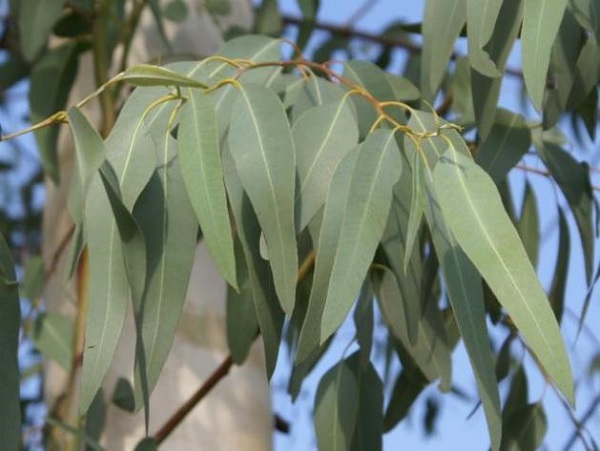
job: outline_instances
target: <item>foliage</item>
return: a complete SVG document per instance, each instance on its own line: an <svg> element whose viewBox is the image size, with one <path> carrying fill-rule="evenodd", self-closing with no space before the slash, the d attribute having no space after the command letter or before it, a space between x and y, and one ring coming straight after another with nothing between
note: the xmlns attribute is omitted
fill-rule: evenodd
<svg viewBox="0 0 600 451"><path fill-rule="evenodd" d="M574 401L573 376L558 324L563 310L570 241L564 208L560 208L560 247L552 289L546 294L535 273L540 236L534 190L528 187L519 219L511 209L506 176L532 149L561 190L572 213L581 242L590 292L595 281L594 254L596 207L588 169L563 148L555 126L564 112L583 122L592 136L596 125L599 52L597 4L590 0L551 0L459 1L427 0L422 24L423 50L408 63L417 68L417 75L395 76L370 62L350 60L339 66L307 60L293 42L249 33L226 42L216 54L196 61L126 67L114 77L102 80L97 91L63 112L79 54L90 49L74 40L50 50L44 45L50 33L108 38L94 54L104 65L119 39L111 26L120 25L130 40L136 11L125 13L122 1L102 2L107 17L90 19L91 3L81 0L63 10L61 1L53 1L52 14L28 16L32 1L12 2L11 13L18 18L20 43L1 68L6 70L31 64L31 105L44 173L57 182L56 123L67 122L75 143L75 175L70 188L69 209L74 225L67 272L88 261L89 281L79 411L84 416L93 404L115 350L130 300L134 309L136 333L135 376L127 403L134 409L145 408L172 344L190 275L199 230L218 269L229 285L229 343L234 362L242 363L258 329L263 341L270 376L285 337L296 364L289 391L292 395L322 355L346 316L354 312L357 352L341 358L319 381L314 412L318 444L323 449L381 449L381 435L402 420L426 385L438 380L441 391L452 390L451 353L461 338L469 356L487 422L492 449L539 446L545 432L544 406L514 392L527 373L514 367L511 394L502 409L497 382L506 376L511 343L518 338L528 349L549 383L572 405ZM520 37L524 88L543 121L530 123L521 114L496 107L509 53ZM66 365L74 361L69 350L60 351L72 333L64 317L49 314L41 318L35 337L40 351ZM381 376L372 364L375 305L387 329L385 348L401 363L401 374ZM0 316L10 329L18 324L8 246L0 247L5 295L0 300L10 314ZM276 2L265 1L257 15L258 32L277 34L281 30ZM4 411L18 408L13 385L3 384L3 415L6 436L18 434L18 416ZM320 2L298 1L306 20L298 40L304 46ZM103 106L104 123L97 129L82 111L83 106L97 97ZM486 319L510 333L497 355L490 345ZM468 58L456 60L452 48L467 26ZM111 124L110 115L123 84L135 86ZM16 340L2 336L3 362L14 361ZM2 367L11 380L18 376L17 364ZM428 105L441 94L444 101L436 111ZM208 2L219 15L226 2ZM186 15L172 3L169 16ZM384 407L384 387L394 388ZM51 95L39 96L42 82ZM148 437L142 446L156 446Z"/></svg>

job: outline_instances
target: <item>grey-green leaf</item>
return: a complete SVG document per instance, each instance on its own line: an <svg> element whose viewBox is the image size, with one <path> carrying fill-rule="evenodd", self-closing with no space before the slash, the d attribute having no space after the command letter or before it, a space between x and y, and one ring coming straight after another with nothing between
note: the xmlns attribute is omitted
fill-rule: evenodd
<svg viewBox="0 0 600 451"><path fill-rule="evenodd" d="M484 47L491 38L502 3L502 0L467 0L467 25L469 52L469 59L473 68L479 72L489 77L498 77L501 75Z"/></svg>
<svg viewBox="0 0 600 451"><path fill-rule="evenodd" d="M235 258L233 250L233 241L224 184L216 113L211 99L197 90L190 90L187 103L182 112L178 135L177 146L181 170L190 201L200 224L205 242L215 264L229 284L237 289Z"/></svg>
<svg viewBox="0 0 600 451"><path fill-rule="evenodd" d="M124 81L135 86L170 86L200 88L207 88L207 85L187 76L164 67L146 64L140 64L129 67L113 80Z"/></svg>
<svg viewBox="0 0 600 451"><path fill-rule="evenodd" d="M21 45L24 58L28 61L32 61L38 54L46 44L49 35L53 27L61 15L63 10L64 4L63 0L53 0L45 1L42 8L38 0L19 0L18 5L18 26Z"/></svg>
<svg viewBox="0 0 600 451"><path fill-rule="evenodd" d="M539 111L541 110L546 82L546 77L550 62L551 51L561 23L567 4L569 0L525 0L522 31L521 35L523 76L527 90L535 108Z"/></svg>
<svg viewBox="0 0 600 451"><path fill-rule="evenodd" d="M234 159L239 177L256 213L266 240L276 291L284 311L291 313L294 305L298 260L295 236L294 210L295 168L294 146L289 124L281 102L273 91L263 86L254 83L240 87L239 94L233 105L230 127L229 140L230 152Z"/></svg>
<svg viewBox="0 0 600 451"><path fill-rule="evenodd" d="M504 306L543 368L568 400L573 401L573 384L570 367L558 325L521 242L503 207L498 191L489 176L469 158L458 152L451 146L438 162L433 174L435 193L447 222L461 247L485 279L499 301Z"/></svg>
<svg viewBox="0 0 600 451"><path fill-rule="evenodd" d="M19 339L19 331L21 320L18 285L10 250L4 238L0 234L0 360L2 364L0 368L0 400L0 434L4 446L8 449L19 449L21 441L21 421L20 402L18 353Z"/></svg>
<svg viewBox="0 0 600 451"><path fill-rule="evenodd" d="M331 179L337 165L358 142L358 126L346 99L342 99L309 109L294 124L292 131L296 150L296 164L299 188L296 197L296 212L295 216L298 232L302 230L324 204Z"/></svg>
<svg viewBox="0 0 600 451"><path fill-rule="evenodd" d="M72 343L73 321L66 317L60 314L52 312L47 312L36 319L33 334L32 333L33 342L38 350L44 357L56 361L66 372L70 371L72 363Z"/></svg>
<svg viewBox="0 0 600 451"><path fill-rule="evenodd" d="M331 451L345 451L350 449L358 412L359 398L359 387L355 376L346 362L342 361L330 369L322 378L318 386L315 401L314 423L316 430L317 442L319 449Z"/></svg>

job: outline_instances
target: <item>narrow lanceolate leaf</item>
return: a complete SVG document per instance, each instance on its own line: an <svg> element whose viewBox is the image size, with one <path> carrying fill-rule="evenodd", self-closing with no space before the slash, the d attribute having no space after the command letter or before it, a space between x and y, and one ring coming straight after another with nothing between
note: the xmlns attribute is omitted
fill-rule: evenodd
<svg viewBox="0 0 600 451"><path fill-rule="evenodd" d="M401 174L401 157L392 131L377 130L366 141L351 151L338 166L332 180L327 198L317 246L314 277L306 316L301 332L298 347L297 360L302 361L331 335L342 321L350 309L363 281L385 227L391 206L392 189Z"/></svg>
<svg viewBox="0 0 600 451"><path fill-rule="evenodd" d="M71 371L72 360L72 343L73 321L65 316L54 312L47 312L36 319L34 330L32 337L36 349L47 359L53 360L57 363L67 372Z"/></svg>
<svg viewBox="0 0 600 451"><path fill-rule="evenodd" d="M580 237L583 250L586 277L589 283L593 273L594 253L593 196L588 165L584 163L579 163L569 154L559 146L548 141L541 144L536 142L537 152L563 193L573 213Z"/></svg>
<svg viewBox="0 0 600 451"><path fill-rule="evenodd" d="M89 262L88 303L79 410L82 415L87 411L99 388L108 369L123 326L129 294L129 286L124 263L122 246L107 193L102 183L99 173L95 174L90 185L85 211L85 228L87 233Z"/></svg>
<svg viewBox="0 0 600 451"><path fill-rule="evenodd" d="M435 193L441 207L444 217L462 248L485 279L499 301L505 308L543 368L568 400L573 401L573 387L570 367L558 325L522 244L502 205L498 192L489 176L470 159L450 147L439 161L433 174Z"/></svg>
<svg viewBox="0 0 600 451"><path fill-rule="evenodd" d="M298 260L295 236L294 211L295 167L294 146L288 121L280 100L272 90L260 85L250 84L240 87L238 96L233 105L229 136L230 151L236 165L239 177L255 211L265 237L276 289L281 305L286 312L291 314L294 305Z"/></svg>
<svg viewBox="0 0 600 451"><path fill-rule="evenodd" d="M139 198L133 213L146 239L147 272L145 288L140 310L136 312L136 323L141 332L141 336L148 388L148 392L152 391L169 353L185 299L195 253L198 224L189 201L176 154L176 143L168 131L163 134L163 141L158 154L157 169ZM138 396L143 386L139 371L136 371L135 389Z"/></svg>
<svg viewBox="0 0 600 451"><path fill-rule="evenodd" d="M78 108L74 107L68 110L68 119L74 141L75 150L73 175L69 194L68 205L69 212L74 222L78 225L83 219L86 193L92 176L100 165L104 158L104 144L101 137Z"/></svg>
<svg viewBox="0 0 600 451"><path fill-rule="evenodd" d="M515 114L503 109L498 109L490 133L478 148L475 159L480 166L485 169L496 183L500 183L505 177L508 172L519 162L522 157L529 149L531 145L531 132L524 118L519 114Z"/></svg>
<svg viewBox="0 0 600 451"><path fill-rule="evenodd" d="M498 71L490 56L484 49L484 47L490 39L492 35L503 0L467 0L467 26L469 50L469 57L472 67L479 72L490 77L497 77L501 75Z"/></svg>
<svg viewBox="0 0 600 451"><path fill-rule="evenodd" d="M171 86L201 88L207 88L207 85L196 80L164 67L145 64L138 64L130 67L116 77L117 80L126 82L135 86Z"/></svg>
<svg viewBox="0 0 600 451"><path fill-rule="evenodd" d="M346 362L342 361L329 370L322 378L318 386L315 400L314 421L316 432L318 448L323 450L338 451L345 451L350 449L356 423L359 403L359 387L355 376Z"/></svg>
<svg viewBox="0 0 600 451"><path fill-rule="evenodd" d="M21 419L19 387L20 383L18 359L19 331L21 320L19 300L18 285L10 250L4 238L0 235L0 357L2 364L0 368L0 400L0 435L5 449L19 449L21 442Z"/></svg>
<svg viewBox="0 0 600 451"><path fill-rule="evenodd" d="M503 437L501 450L516 450L539 449L543 442L547 429L547 422L546 417L542 403L533 403L513 412L506 420L504 426L505 434Z"/></svg>
<svg viewBox="0 0 600 451"><path fill-rule="evenodd" d="M219 133L217 127L217 119L213 103L208 97L197 90L190 90L187 102L182 112L178 135L177 146L181 170L190 201L200 224L207 247L216 266L230 285L237 288L235 259L233 251L233 241L225 191L219 143Z"/></svg>
<svg viewBox="0 0 600 451"><path fill-rule="evenodd" d="M540 237L536 195L530 183L526 183L523 203L519 220L517 224L517 230L523 242L527 254L534 268L537 266Z"/></svg>
<svg viewBox="0 0 600 451"><path fill-rule="evenodd" d="M344 157L358 142L358 126L346 99L339 100L309 109L295 123L292 130L293 137L297 151L296 162L299 189L296 195L296 212L295 217L298 231L302 231L318 211L324 205L331 178L338 164Z"/></svg>
<svg viewBox="0 0 600 451"><path fill-rule="evenodd" d="M449 299L475 375L488 426L492 448L497 449L500 443L501 433L500 403L498 394L493 362L485 320L484 301L481 280L472 264L459 246L442 212L434 189L432 165L447 146L446 142L436 139L424 140L421 146L426 158L415 160L416 166L412 169L421 173L420 182L420 192L423 197L424 211L447 289ZM430 117L421 113L413 116L409 124L421 131L431 128Z"/></svg>
<svg viewBox="0 0 600 451"><path fill-rule="evenodd" d="M291 121L294 125L296 121L306 110L314 107L341 100L344 94L344 90L337 84L332 83L323 78L319 77L315 75L311 75L307 80L301 78L289 88L286 93L286 103L290 103L286 107L292 106L291 117Z"/></svg>
<svg viewBox="0 0 600 451"><path fill-rule="evenodd" d="M28 61L32 61L38 54L47 42L48 37L57 20L60 18L64 5L61 0L51 0L46 2L43 8L39 8L40 4L35 0L19 0L17 13L18 17L18 27L22 52L24 57Z"/></svg>
<svg viewBox="0 0 600 451"><path fill-rule="evenodd" d="M444 76L448 62L453 51L455 43L466 21L466 10L467 0L448 1L444 0L428 0L425 4L425 10L423 24L423 46L421 80L421 88L425 100L432 100L440 85Z"/></svg>
<svg viewBox="0 0 600 451"><path fill-rule="evenodd" d="M541 111L547 73L550 62L551 51L563 17L568 0L525 0L523 22L521 37L523 76L527 90L535 108Z"/></svg>
<svg viewBox="0 0 600 451"><path fill-rule="evenodd" d="M557 319L560 323L563 313L565 301L565 293L567 282L570 254L570 234L564 212L560 207L558 211L559 221L559 244L557 252L557 260L554 275L549 294L549 299ZM583 314L579 317L583 320ZM584 323L580 319L580 324Z"/></svg>
<svg viewBox="0 0 600 451"><path fill-rule="evenodd" d="M244 253L243 261L246 266L250 288L257 318L264 344L267 374L270 379L275 368L281 339L281 334L284 318L284 314L278 302L273 285L273 278L270 271L268 262L260 258L259 245L261 233L259 224L248 197L244 191L236 169L235 164L227 146L223 151L223 167L227 191L232 213L235 219L237 234ZM240 290L245 291L243 272L240 271Z"/></svg>
<svg viewBox="0 0 600 451"><path fill-rule="evenodd" d="M110 134L105 142L106 156L113 167L118 181L123 203L131 211L138 197L150 178L156 165L156 144L152 137L153 121L149 118L154 117L155 111L149 108L150 103L156 100L160 90L153 88L138 88L131 95L126 102Z"/></svg>

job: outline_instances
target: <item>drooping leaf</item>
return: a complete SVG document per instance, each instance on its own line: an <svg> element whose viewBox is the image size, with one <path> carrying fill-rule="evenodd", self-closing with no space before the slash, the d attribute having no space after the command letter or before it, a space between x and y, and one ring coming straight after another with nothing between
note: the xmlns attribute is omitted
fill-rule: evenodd
<svg viewBox="0 0 600 451"><path fill-rule="evenodd" d="M558 322L560 323L562 318L565 302L565 295L567 283L568 272L570 257L570 234L563 209L559 207L558 211L559 223L559 243L557 251L557 259L553 279L548 296Z"/></svg>
<svg viewBox="0 0 600 451"><path fill-rule="evenodd" d="M500 72L505 70L507 60L521 27L524 0L504 0L502 4L491 39L486 46L486 50ZM482 138L486 138L494 121L499 97L502 77L488 77L475 70L471 70L471 86L474 112L479 134Z"/></svg>
<svg viewBox="0 0 600 451"><path fill-rule="evenodd" d="M266 240L276 291L284 311L291 313L294 303L298 261L295 236L294 211L295 167L294 146L289 124L282 105L277 96L270 89L254 84L249 84L240 88L239 93L232 110L229 138L229 147L234 160L240 180L254 208Z"/></svg>
<svg viewBox="0 0 600 451"><path fill-rule="evenodd" d="M301 232L304 228L324 204L331 179L337 165L351 149L358 144L358 127L346 99L339 100L309 109L297 120L292 129L292 134L297 151L296 158L296 167L299 187L296 196L296 207L295 216L297 225L296 229Z"/></svg>
<svg viewBox="0 0 600 451"><path fill-rule="evenodd" d="M495 182L498 183L504 179L506 175L520 160L524 154L528 151L531 144L531 135L530 130L526 123L524 118L519 114L515 114L503 109L498 109L490 133L478 148L475 159L480 166L485 169Z"/></svg>
<svg viewBox="0 0 600 451"><path fill-rule="evenodd" d="M63 0L50 0L45 2L42 9L37 0L19 0L17 13L20 42L24 58L28 61L33 61L45 45L54 25L61 15L63 10Z"/></svg>
<svg viewBox="0 0 600 451"><path fill-rule="evenodd" d="M473 68L484 75L491 77L498 77L500 74L489 54L483 48L491 38L498 16L502 4L502 0L467 0L467 26L469 50L469 59Z"/></svg>
<svg viewBox="0 0 600 451"><path fill-rule="evenodd" d="M517 224L517 230L525 247L526 253L534 268L537 266L540 240L540 236L536 196L530 183L526 183L523 203L519 220Z"/></svg>
<svg viewBox="0 0 600 451"><path fill-rule="evenodd" d="M23 280L21 286L21 296L29 300L33 303L41 297L44 286L44 266L42 258L40 255L34 255L27 259L23 269Z"/></svg>
<svg viewBox="0 0 600 451"><path fill-rule="evenodd" d="M596 85L600 77L600 65L596 63L600 60L600 45L594 36L588 36L586 41L579 54L575 70L575 79L572 85L577 87L577 89L572 89L567 104L567 108L572 109L577 107L585 101L591 91Z"/></svg>
<svg viewBox="0 0 600 451"><path fill-rule="evenodd" d="M425 3L425 9L423 23L423 49L421 75L421 89L425 100L432 101L443 79L449 59L453 52L455 42L466 22L467 6L467 0L459 0L450 2L445 0L430 0Z"/></svg>
<svg viewBox="0 0 600 451"><path fill-rule="evenodd" d="M521 450L538 449L542 443L547 429L547 422L542 403L532 403L512 413L505 423L504 428L505 433L502 439L502 444L500 449L503 451L510 450Z"/></svg>
<svg viewBox="0 0 600 451"><path fill-rule="evenodd" d="M548 141L541 143L535 142L538 154L550 172L563 193L573 213L579 232L583 252L586 275L589 284L593 271L594 246L593 205L593 196L588 165L584 163L579 163L559 146Z"/></svg>
<svg viewBox="0 0 600 451"><path fill-rule="evenodd" d="M580 24L600 43L600 6L596 0L571 0L569 3L569 7Z"/></svg>
<svg viewBox="0 0 600 451"><path fill-rule="evenodd" d="M70 371L72 363L72 343L73 321L66 317L60 314L52 312L47 312L36 319L32 338L33 342L37 349L44 357L56 361L66 372Z"/></svg>
<svg viewBox="0 0 600 451"><path fill-rule="evenodd" d="M0 366L0 399L0 434L4 446L8 449L19 449L21 441L21 423L18 356L19 334L21 319L19 300L18 285L10 250L4 238L0 235L0 358L2 362Z"/></svg>
<svg viewBox="0 0 600 451"><path fill-rule="evenodd" d="M73 107L68 110L68 118L74 142L75 151L74 156L74 165L68 201L68 207L71 217L76 224L80 224L83 220L83 216L85 209L85 201L86 195L92 176L97 170L104 159L104 144L96 129L91 125L79 108Z"/></svg>
<svg viewBox="0 0 600 451"><path fill-rule="evenodd" d="M256 11L255 30L258 34L273 36L279 36L281 33L282 23L277 0L264 0Z"/></svg>
<svg viewBox="0 0 600 451"><path fill-rule="evenodd" d="M178 135L177 148L181 170L189 198L199 221L207 247L215 264L229 284L237 288L235 259L233 251L233 241L225 191L219 143L219 135L215 110L210 98L196 90L190 90L187 103L182 112Z"/></svg>
<svg viewBox="0 0 600 451"><path fill-rule="evenodd" d="M440 159L433 173L435 192L445 219L461 247L469 257L513 320L518 329L548 375L567 399L573 401L573 386L569 362L556 320L520 240L503 207L498 192L489 176L470 159L451 146Z"/></svg>
<svg viewBox="0 0 600 451"><path fill-rule="evenodd" d="M353 318L356 331L356 339L360 349L359 357L361 368L365 368L370 363L370 359L373 343L374 317L373 306L373 290L370 281L366 280L361 290L354 313Z"/></svg>
<svg viewBox="0 0 600 451"><path fill-rule="evenodd" d="M354 374L357 384L359 390L359 394L356 423L350 449L354 451L380 451L382 448L383 424L383 408L384 401L383 384L377 372L371 363L367 361L367 366L362 365L360 359L360 353L358 352L347 358L346 363Z"/></svg>
<svg viewBox="0 0 600 451"><path fill-rule="evenodd" d="M403 369L399 376L396 380L392 392L384 417L384 433L392 430L399 422L405 418L415 401L425 388L428 381L418 369L412 368L408 369Z"/></svg>
<svg viewBox="0 0 600 451"><path fill-rule="evenodd" d="M567 4L569 0L524 0L523 24L521 36L522 54L521 60L525 85L534 106L538 111L542 109L542 104L546 82L546 77L550 62L551 50L559 29Z"/></svg>
<svg viewBox="0 0 600 451"><path fill-rule="evenodd" d="M424 211L447 289L449 300L475 375L487 422L493 450L498 448L501 436L500 405L491 351L488 342L481 280L474 267L461 248L443 212L434 185L435 177L432 167L449 143L439 139L429 139L421 142L421 150L425 156L415 160L417 164L412 170L422 172L420 193L423 197ZM431 130L433 120L429 114L415 113L409 123L418 131ZM469 154L468 150L461 146L459 141L456 145L457 151L461 151L461 156ZM453 145L458 136L454 135L453 140L448 139ZM411 148L407 139L406 147Z"/></svg>
<svg viewBox="0 0 600 451"><path fill-rule="evenodd" d="M355 376L347 363L343 360L330 369L322 378L318 386L315 401L314 422L316 430L317 442L319 449L335 451L344 451L350 449L357 419L359 400L359 387Z"/></svg>
<svg viewBox="0 0 600 451"><path fill-rule="evenodd" d="M153 389L171 348L185 299L190 278L195 253L198 224L189 200L177 157L176 144L169 131L165 130L163 134L163 140L156 155L156 170L136 203L133 213L145 237L147 261L146 274L146 283L140 309L136 314L136 322L141 331L145 362L145 368L149 393ZM143 380L140 370L136 372L135 389L138 395L141 388L140 384Z"/></svg>
<svg viewBox="0 0 600 451"><path fill-rule="evenodd" d="M67 43L47 52L35 65L31 73L31 83L29 93L29 100L31 112L31 121L35 123L44 119L64 108L68 97L70 87L73 83L77 72L77 43ZM54 125L42 129L36 132L36 138L42 166L45 172L56 184L59 180L57 147L56 147L58 136L58 126ZM36 8L41 10L45 8Z"/></svg>
<svg viewBox="0 0 600 451"><path fill-rule="evenodd" d="M223 150L223 167L226 186L231 208L237 227L237 235L242 246L256 315L264 344L267 375L270 378L275 368L280 345L284 314L277 299L268 262L260 258L259 245L261 232L258 220L247 195L244 191L228 147ZM240 288L243 293L244 287L243 278L240 276Z"/></svg>
<svg viewBox="0 0 600 451"><path fill-rule="evenodd" d="M306 80L302 79L298 80L298 84L291 85L286 94L286 101L292 109L291 114L291 122L295 125L296 121L309 109L326 104L340 101L344 94L344 90L337 84L332 83L320 77L313 75Z"/></svg>
<svg viewBox="0 0 600 451"><path fill-rule="evenodd" d="M394 132L387 130L377 130L360 146L351 151L338 166L331 183L325 207L324 217L318 242L313 285L309 301L309 310L302 330L299 347L299 361L306 351L311 351L315 343L320 344L335 331L348 312L360 288L385 227L391 204L393 187L401 175L401 160L399 150L394 138ZM317 312L320 320L309 320Z"/></svg>

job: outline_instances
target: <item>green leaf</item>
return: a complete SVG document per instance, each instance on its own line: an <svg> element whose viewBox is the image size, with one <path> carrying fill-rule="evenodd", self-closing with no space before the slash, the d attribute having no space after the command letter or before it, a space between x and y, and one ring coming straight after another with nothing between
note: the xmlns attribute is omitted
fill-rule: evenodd
<svg viewBox="0 0 600 451"><path fill-rule="evenodd" d="M251 347L255 340L259 329L253 296L252 282L250 278L248 268L244 257L241 243L237 240L238 247L238 272L240 280L239 288L239 292L228 286L227 295L226 314L227 340L233 361L236 365L241 365L247 357Z"/></svg>
<svg viewBox="0 0 600 451"><path fill-rule="evenodd" d="M487 171L490 176L496 183L500 183L505 177L508 172L520 161L522 157L529 149L531 145L531 132L524 118L519 114L515 114L503 109L497 109L496 116L493 125L489 134L479 147L477 151L475 159L480 166Z"/></svg>
<svg viewBox="0 0 600 451"><path fill-rule="evenodd" d="M491 39L486 46L486 50L500 72L504 72L507 60L516 39L521 29L524 0L504 0L501 6ZM474 112L479 134L482 138L486 138L494 120L503 77L488 77L475 70L471 70L471 86Z"/></svg>
<svg viewBox="0 0 600 451"><path fill-rule="evenodd" d="M198 219L207 247L215 264L230 285L237 288L235 259L233 248L233 241L224 184L216 114L211 100L205 95L195 90L190 90L187 103L182 110L177 143L177 147L182 175L190 201Z"/></svg>
<svg viewBox="0 0 600 451"><path fill-rule="evenodd" d="M354 313L353 318L356 331L356 340L361 350L359 355L361 368L365 368L370 362L370 357L373 345L374 316L373 301L373 289L369 280L366 280L361 290Z"/></svg>
<svg viewBox="0 0 600 451"><path fill-rule="evenodd" d="M128 380L122 377L120 377L117 381L111 398L111 402L116 406L121 409L127 412L135 412L135 395L132 386Z"/></svg>
<svg viewBox="0 0 600 451"><path fill-rule="evenodd" d="M72 344L73 324L72 320L60 314L52 312L48 312L41 315L36 319L32 339L37 350L46 358L56 361L66 372L70 371L72 363Z"/></svg>
<svg viewBox="0 0 600 451"><path fill-rule="evenodd" d="M412 177L411 198L406 235L406 248L404 254L403 268L405 273L408 267L415 248L415 243L422 221L424 209L423 195L421 191L423 185L422 181L423 175L422 166L417 164L416 160L420 157L416 151L414 154L413 170L411 171Z"/></svg>
<svg viewBox="0 0 600 451"><path fill-rule="evenodd" d="M91 181L88 193L89 200L86 204L85 215L85 225L88 241L89 264L88 303L79 407L81 415L87 411L99 388L108 369L123 326L129 294L129 288L122 251L122 246L107 193L98 172Z"/></svg>
<svg viewBox="0 0 600 451"><path fill-rule="evenodd" d="M28 61L32 61L46 45L50 34L54 25L61 16L63 9L63 0L46 0L41 8L38 0L19 0L17 14L18 26L21 48L24 58Z"/></svg>
<svg viewBox="0 0 600 451"><path fill-rule="evenodd" d="M283 310L291 314L294 304L298 260L295 237L294 214L295 166L294 146L288 121L281 103L275 93L264 86L251 84L240 87L239 93L232 110L229 138L230 151L235 162L240 180L254 208L266 240L276 290Z"/></svg>
<svg viewBox="0 0 600 451"><path fill-rule="evenodd" d="M435 192L445 219L461 247L485 279L499 301L503 305L544 369L567 399L573 401L573 385L569 363L559 329L545 294L542 289L521 242L503 207L498 191L489 176L470 159L451 146L439 161L433 174Z"/></svg>
<svg viewBox="0 0 600 451"><path fill-rule="evenodd" d="M558 209L559 225L559 243L557 253L557 260L553 279L548 296L558 322L560 323L563 315L568 272L570 257L570 234L566 220L564 211L560 208ZM580 325L584 322L580 320ZM583 315L579 317L584 319Z"/></svg>
<svg viewBox="0 0 600 451"><path fill-rule="evenodd" d="M85 427L84 432L86 436L94 440L99 441L103 430L106 416L106 405L104 401L104 394L101 388L96 395L85 417Z"/></svg>
<svg viewBox="0 0 600 451"><path fill-rule="evenodd" d="M579 232L583 252L587 283L591 280L593 271L594 255L593 196L588 165L578 162L558 145L549 142L535 143L538 154L550 172L563 193L573 213Z"/></svg>
<svg viewBox="0 0 600 451"><path fill-rule="evenodd" d="M370 362L365 366L361 365L360 353L356 352L345 361L354 374L359 390L358 409L357 418L353 436L351 450L356 451L363 450L378 451L382 449L383 424L383 407L384 401L383 384L378 374L373 366Z"/></svg>
<svg viewBox="0 0 600 451"><path fill-rule="evenodd" d="M412 368L407 369L403 368L400 376L396 379L388 405L384 417L384 432L388 432L394 428L398 423L406 417L409 412L411 407L422 392L426 388L428 381L419 370Z"/></svg>
<svg viewBox="0 0 600 451"><path fill-rule="evenodd" d="M528 257L534 268L537 266L540 240L540 236L536 196L530 183L526 182L524 198L519 221L517 224L517 230L523 242Z"/></svg>
<svg viewBox="0 0 600 451"><path fill-rule="evenodd" d="M154 156L157 168L138 200L133 213L145 237L147 261L145 290L140 309L137 313L136 321L140 330L145 360L145 368L149 393L153 389L171 348L187 292L195 253L198 224L188 198L176 151L176 144L169 131L165 129L158 153ZM134 384L137 396L143 388L143 365L136 373Z"/></svg>
<svg viewBox="0 0 600 451"><path fill-rule="evenodd" d="M561 23L567 4L569 0L524 0L523 26L521 36L522 56L521 60L525 85L534 106L538 111L542 109L542 104L546 82L546 77L550 62L551 51Z"/></svg>
<svg viewBox="0 0 600 451"><path fill-rule="evenodd" d="M299 187L297 191L295 206L296 229L301 232L325 203L326 198L331 179L337 165L358 142L358 126L346 99L342 99L309 109L297 120L292 129L292 134L297 151L296 156L296 167Z"/></svg>
<svg viewBox="0 0 600 451"><path fill-rule="evenodd" d="M196 80L164 67L146 64L139 64L130 67L117 76L115 80L124 81L134 86L144 86L148 87L155 86L173 86L182 87L207 88L207 85Z"/></svg>
<svg viewBox="0 0 600 451"><path fill-rule="evenodd" d="M19 394L19 367L18 362L19 332L21 321L18 286L10 249L4 239L0 234L0 360L2 364L0 368L0 400L0 435L4 446L8 449L19 449L21 441L21 418Z"/></svg>
<svg viewBox="0 0 600 451"><path fill-rule="evenodd" d="M479 72L489 77L498 77L501 75L490 56L484 49L485 44L490 40L503 2L502 0L467 0L467 25L469 52L469 59L473 68Z"/></svg>
<svg viewBox="0 0 600 451"><path fill-rule="evenodd" d="M423 23L423 47L421 77L421 89L425 100L432 101L441 83L447 68L449 59L453 52L455 43L466 21L467 7L467 0L448 1L444 0L428 0L425 4L425 9Z"/></svg>
<svg viewBox="0 0 600 451"><path fill-rule="evenodd" d="M358 414L359 398L359 387L355 376L347 363L342 361L330 369L321 379L318 386L315 400L314 417L314 422L319 449L334 451L344 451L350 449Z"/></svg>
<svg viewBox="0 0 600 451"><path fill-rule="evenodd" d="M146 437L140 441L136 446L134 450L135 451L156 451L160 448L158 448L158 443L151 437Z"/></svg>
<svg viewBox="0 0 600 451"><path fill-rule="evenodd" d="M23 280L21 286L21 296L29 300L33 303L41 297L44 287L44 266L42 258L40 255L34 255L27 259L23 269Z"/></svg>
<svg viewBox="0 0 600 451"><path fill-rule="evenodd" d="M230 0L205 0L205 6L207 10L210 14L219 15L226 15L230 14L232 6Z"/></svg>
<svg viewBox="0 0 600 451"><path fill-rule="evenodd" d="M282 27L282 21L280 16L278 4L277 0L263 0L257 10L255 21L255 31L259 34L272 36L276 37L281 35Z"/></svg>
<svg viewBox="0 0 600 451"><path fill-rule="evenodd" d="M401 163L400 152L394 138L394 132L387 130L377 130L360 146L351 151L338 166L331 183L328 195L316 253L315 274L309 302L309 310L301 335L298 353L299 359L314 347L315 341L322 344L337 328L348 312L361 286L387 222L392 199L392 188L401 175ZM315 313L320 319L312 320Z"/></svg>
<svg viewBox="0 0 600 451"><path fill-rule="evenodd" d="M179 23L184 22L188 14L188 5L182 0L171 0L164 9L163 13L165 18L174 22L178 22Z"/></svg>
<svg viewBox="0 0 600 451"><path fill-rule="evenodd" d="M229 197L231 210L235 219L237 234L244 253L244 262L246 266L256 315L264 345L267 375L270 378L274 371L280 346L284 315L278 302L273 283L273 279L268 262L260 258L259 245L261 233L259 224L248 197L244 191L233 160L228 148L226 146L223 150L223 167L227 192ZM239 281L241 293L245 290L244 272L240 271Z"/></svg>
<svg viewBox="0 0 600 451"><path fill-rule="evenodd" d="M29 100L31 112L31 121L35 123L44 119L64 108L77 72L78 62L77 56L78 50L77 43L67 43L48 52L36 63L31 72L31 83L29 93ZM42 166L45 172L56 184L59 180L57 147L56 147L58 136L58 126L54 125L35 132Z"/></svg>
<svg viewBox="0 0 600 451"><path fill-rule="evenodd" d="M320 77L313 75L306 80L302 79L297 80L298 84L292 84L286 93L286 101L292 109L291 114L291 122L295 125L296 121L309 109L326 104L340 101L344 94L344 90L337 84L332 83Z"/></svg>
<svg viewBox="0 0 600 451"><path fill-rule="evenodd" d="M71 107L68 112L68 119L75 146L73 173L71 183L68 200L68 207L71 217L76 224L82 223L85 209L85 202L86 196L91 179L101 164L104 159L104 144L100 136L97 131L83 114L77 107Z"/></svg>
<svg viewBox="0 0 600 451"><path fill-rule="evenodd" d="M600 66L597 61L600 61L600 45L594 36L588 36L587 40L581 50L578 57L575 72L575 80L572 85L577 87L577 89L572 89L567 103L567 108L571 109L575 108L585 101L591 91L596 85L600 77Z"/></svg>
<svg viewBox="0 0 600 451"><path fill-rule="evenodd" d="M569 3L569 7L578 21L585 29L588 32L600 43L600 4L595 0L571 0Z"/></svg>
<svg viewBox="0 0 600 451"><path fill-rule="evenodd" d="M320 4L320 0L295 0L304 18L310 20L316 18L317 12L319 8Z"/></svg>
<svg viewBox="0 0 600 451"><path fill-rule="evenodd" d="M538 449L542 443L547 430L547 422L542 403L533 403L528 405L523 408L516 411L507 419L504 425L504 434L501 447L501 451L512 450L529 450Z"/></svg>

